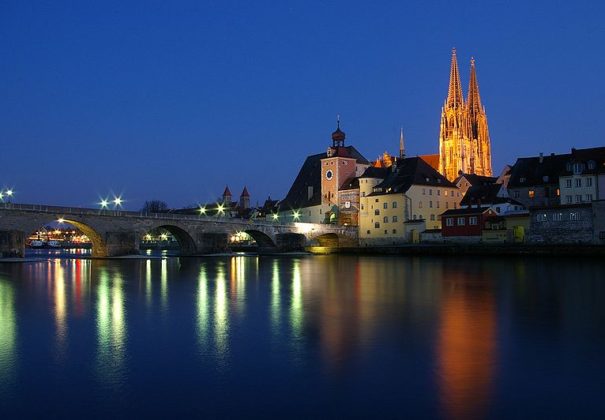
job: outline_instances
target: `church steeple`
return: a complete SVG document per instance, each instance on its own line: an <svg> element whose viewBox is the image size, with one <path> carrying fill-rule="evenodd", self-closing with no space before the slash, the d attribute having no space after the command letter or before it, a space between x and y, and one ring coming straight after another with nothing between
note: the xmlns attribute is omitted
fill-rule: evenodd
<svg viewBox="0 0 605 420"><path fill-rule="evenodd" d="M463 107L463 97L460 78L457 61L456 53L456 49L453 47L452 54L450 74L450 79L447 98L446 103L446 109L454 108L455 109Z"/></svg>
<svg viewBox="0 0 605 420"><path fill-rule="evenodd" d="M467 100L467 104L471 117L475 116L483 112L483 107L482 107L476 73L475 62L474 58L471 58L470 67L470 75L468 95Z"/></svg>
<svg viewBox="0 0 605 420"><path fill-rule="evenodd" d="M399 156L402 160L405 156L404 137L403 128L404 127L401 127L400 132Z"/></svg>

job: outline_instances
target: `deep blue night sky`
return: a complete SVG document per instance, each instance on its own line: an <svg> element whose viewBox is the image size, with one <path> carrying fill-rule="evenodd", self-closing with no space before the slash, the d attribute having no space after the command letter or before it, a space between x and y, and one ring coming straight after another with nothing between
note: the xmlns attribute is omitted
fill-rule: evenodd
<svg viewBox="0 0 605 420"><path fill-rule="evenodd" d="M228 183L235 196L247 185L253 202L284 197L306 155L326 150L339 112L347 140L372 160L385 150L397 152L399 126L405 127L408 155L437 153L440 109L447 92L451 48L455 46L466 92L470 57L475 56L482 99L487 111L492 141L494 172L521 156L604 145L605 43L604 4L598 1L465 1L453 2L281 1L39 1L7 0L0 2L0 186L14 186L18 202L90 206L111 191L123 193L129 209L138 209L146 199L158 198L175 207L215 199Z"/></svg>

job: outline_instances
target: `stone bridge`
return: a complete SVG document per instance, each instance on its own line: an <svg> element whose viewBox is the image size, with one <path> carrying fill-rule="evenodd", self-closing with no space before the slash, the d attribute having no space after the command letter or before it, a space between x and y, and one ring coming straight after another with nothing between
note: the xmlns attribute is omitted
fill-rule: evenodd
<svg viewBox="0 0 605 420"><path fill-rule="evenodd" d="M279 224L259 219L246 220L221 217L185 215L166 213L146 213L123 211L5 203L0 203L0 257L24 257L25 241L27 237L48 223L61 220L78 228L92 240L92 257L107 257L134 254L138 253L141 238L152 229L161 228L170 232L179 242L182 255L201 255L228 251L229 238L239 232L246 232L257 242L260 252L282 252L302 249L306 246L314 245L335 247L357 245L357 227L302 223Z"/></svg>

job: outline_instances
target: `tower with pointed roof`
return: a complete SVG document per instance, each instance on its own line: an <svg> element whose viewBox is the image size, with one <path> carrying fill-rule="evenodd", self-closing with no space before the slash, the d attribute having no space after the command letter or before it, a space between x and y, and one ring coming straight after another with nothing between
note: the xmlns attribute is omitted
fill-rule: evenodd
<svg viewBox="0 0 605 420"><path fill-rule="evenodd" d="M471 72L467 100L464 102L455 48L452 53L448 94L447 98L443 105L440 125L439 148L439 164L440 172L449 180L454 180L461 173L491 176L491 148L486 114L480 99L474 59L471 59Z"/></svg>

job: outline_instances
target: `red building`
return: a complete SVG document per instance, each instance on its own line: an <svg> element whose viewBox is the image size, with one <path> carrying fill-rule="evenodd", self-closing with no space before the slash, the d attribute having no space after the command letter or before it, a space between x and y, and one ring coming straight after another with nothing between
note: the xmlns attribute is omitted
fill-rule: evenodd
<svg viewBox="0 0 605 420"><path fill-rule="evenodd" d="M473 207L473 208L450 209L441 214L442 228L442 238L453 237L474 237L481 238L482 232L487 218L496 216L496 214L492 209L488 208Z"/></svg>

